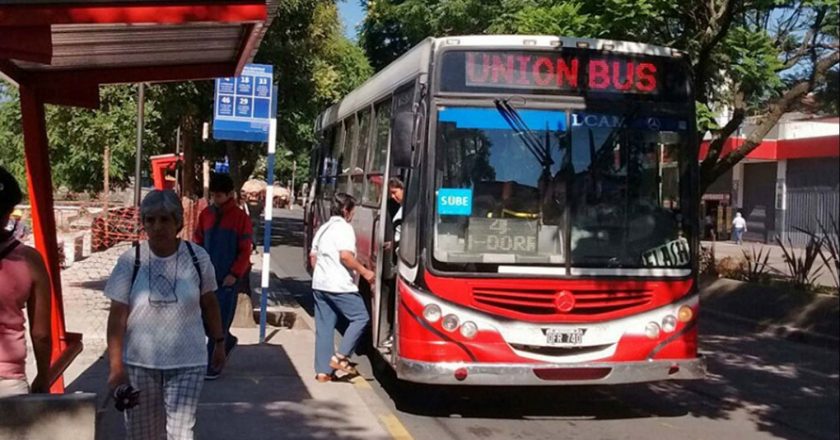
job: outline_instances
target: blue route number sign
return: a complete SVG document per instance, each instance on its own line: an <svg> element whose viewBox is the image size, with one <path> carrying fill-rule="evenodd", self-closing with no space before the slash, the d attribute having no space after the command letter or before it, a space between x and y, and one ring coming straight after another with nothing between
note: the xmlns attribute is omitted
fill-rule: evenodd
<svg viewBox="0 0 840 440"><path fill-rule="evenodd" d="M267 142L268 138L269 122L272 113L276 112L275 95L273 84L273 65L249 64L244 67L240 76L236 77L216 79L214 107L213 136L215 140L226 140L256 142Z"/></svg>

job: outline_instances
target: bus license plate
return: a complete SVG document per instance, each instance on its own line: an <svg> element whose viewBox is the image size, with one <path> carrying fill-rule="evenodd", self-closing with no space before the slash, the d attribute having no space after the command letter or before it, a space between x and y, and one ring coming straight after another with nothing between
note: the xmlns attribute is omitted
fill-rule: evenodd
<svg viewBox="0 0 840 440"><path fill-rule="evenodd" d="M569 345L581 345L583 336L587 330L581 328L572 330L562 329L564 330L548 328L545 333L546 337L546 343L550 345L564 344Z"/></svg>

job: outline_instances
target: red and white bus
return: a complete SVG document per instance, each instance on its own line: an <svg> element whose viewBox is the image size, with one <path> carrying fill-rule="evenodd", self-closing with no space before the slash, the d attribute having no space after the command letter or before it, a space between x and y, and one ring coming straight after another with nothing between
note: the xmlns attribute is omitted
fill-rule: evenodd
<svg viewBox="0 0 840 440"><path fill-rule="evenodd" d="M697 350L698 167L694 101L687 58L680 51L631 42L537 36L464 36L426 39L320 115L315 125L321 142L313 149L311 191L305 221L308 247L313 232L325 219L333 193L347 192L360 201L353 222L357 235L358 258L380 276L373 289L360 280L360 290L370 298L373 344L401 379L420 383L486 385L611 384L705 377L704 363ZM388 197L387 181L395 176L406 183L399 246L392 245L394 204Z"/></svg>

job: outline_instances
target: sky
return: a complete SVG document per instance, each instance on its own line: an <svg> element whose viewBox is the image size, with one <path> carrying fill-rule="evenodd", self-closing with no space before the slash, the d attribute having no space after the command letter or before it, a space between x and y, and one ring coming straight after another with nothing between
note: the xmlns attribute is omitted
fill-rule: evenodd
<svg viewBox="0 0 840 440"><path fill-rule="evenodd" d="M356 26L361 23L364 16L364 12L360 0L339 0L337 3L339 9L339 13L344 29L344 33L350 40L357 41Z"/></svg>

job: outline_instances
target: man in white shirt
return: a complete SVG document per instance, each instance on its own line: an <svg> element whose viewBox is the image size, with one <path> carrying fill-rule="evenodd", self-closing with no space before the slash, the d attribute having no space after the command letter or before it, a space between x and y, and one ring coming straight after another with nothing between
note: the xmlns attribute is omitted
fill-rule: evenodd
<svg viewBox="0 0 840 440"><path fill-rule="evenodd" d="M331 218L320 227L314 236L310 256L313 268L312 286L315 302L316 339L315 360L316 379L321 382L329 382L333 377L335 370L340 370L350 374L358 374L349 359L370 319L354 278L355 271L373 287L375 276L374 272L366 268L355 258L356 250L356 240L353 228L350 222L354 214L355 200L352 196L341 193L335 196L331 206ZM334 351L333 335L339 312L350 322L338 350Z"/></svg>
<svg viewBox="0 0 840 440"><path fill-rule="evenodd" d="M747 227L745 219L742 216L740 212L737 212L733 220L732 225L733 223L734 236L736 244L740 245L742 242L743 233L747 231Z"/></svg>

